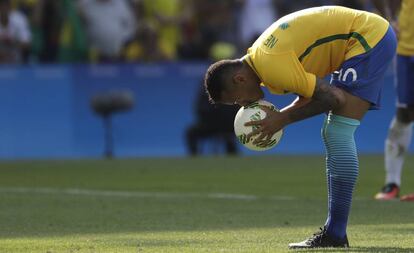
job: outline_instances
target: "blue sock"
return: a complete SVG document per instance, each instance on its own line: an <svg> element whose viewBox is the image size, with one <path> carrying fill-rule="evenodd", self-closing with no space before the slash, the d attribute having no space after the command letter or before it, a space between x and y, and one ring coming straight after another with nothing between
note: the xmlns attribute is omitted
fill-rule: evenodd
<svg viewBox="0 0 414 253"><path fill-rule="evenodd" d="M358 175L358 160L356 147L354 139L354 133L360 122L357 120L337 115L329 114L325 121L322 131L322 135L326 149L326 170L328 190L328 203L329 209L326 224L327 233L335 238L341 239L345 237L348 218L352 200L352 194Z"/></svg>

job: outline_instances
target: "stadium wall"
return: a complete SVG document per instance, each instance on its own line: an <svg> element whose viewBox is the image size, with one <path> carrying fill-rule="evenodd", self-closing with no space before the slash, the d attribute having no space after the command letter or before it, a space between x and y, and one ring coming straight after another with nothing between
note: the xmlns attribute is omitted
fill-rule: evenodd
<svg viewBox="0 0 414 253"><path fill-rule="evenodd" d="M185 130L194 120L193 105L207 65L203 63L169 63L153 65L73 65L27 66L23 67L3 66L0 70L0 98L2 102L0 109L1 116L0 129L0 159L92 158L97 158L103 154L104 144L104 131L102 119L92 111L90 104L91 97L100 92L111 90L131 90L135 96L135 104L132 110L117 114L113 117L115 155L119 157L170 156L184 156L186 152L184 137ZM393 85L393 79L390 69L386 76L383 94L383 110L370 112L364 120L356 135L359 151L366 153L382 153L388 126L394 112L395 96ZM324 150L320 136L320 129L324 116L319 116L288 127L280 144L274 149L263 154L322 154ZM281 107L289 103L293 96L271 96L267 95L267 99ZM244 154L256 154L243 149Z"/></svg>

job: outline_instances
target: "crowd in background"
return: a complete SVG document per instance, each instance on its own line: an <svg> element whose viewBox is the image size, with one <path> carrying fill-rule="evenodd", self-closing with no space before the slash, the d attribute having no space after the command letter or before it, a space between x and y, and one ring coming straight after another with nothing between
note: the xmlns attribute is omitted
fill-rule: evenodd
<svg viewBox="0 0 414 253"><path fill-rule="evenodd" d="M347 6L360 9L367 9L370 1L358 0L351 1L329 0L297 0L293 1L287 0L0 0L0 63L57 63L80 62L143 62L189 60L203 60L225 56L237 55L245 51L249 44L269 25L279 17L294 11L313 6L332 4Z"/></svg>

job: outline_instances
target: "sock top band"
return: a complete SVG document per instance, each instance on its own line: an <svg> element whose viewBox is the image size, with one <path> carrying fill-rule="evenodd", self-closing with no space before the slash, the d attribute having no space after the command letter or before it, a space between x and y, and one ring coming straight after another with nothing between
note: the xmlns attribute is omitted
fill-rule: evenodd
<svg viewBox="0 0 414 253"><path fill-rule="evenodd" d="M343 116L337 115L330 113L329 113L328 117L328 121L332 122L336 122L345 124L353 126L358 126L360 125L360 121L358 120Z"/></svg>

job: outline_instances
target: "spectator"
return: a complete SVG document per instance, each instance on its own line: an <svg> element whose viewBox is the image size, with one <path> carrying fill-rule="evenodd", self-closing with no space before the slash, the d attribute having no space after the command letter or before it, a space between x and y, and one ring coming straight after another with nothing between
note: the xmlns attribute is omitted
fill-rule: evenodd
<svg viewBox="0 0 414 253"><path fill-rule="evenodd" d="M126 42L132 38L136 30L136 22L134 14L128 0L79 0L78 4L79 12L83 21L84 22L89 43L90 50L93 58L99 62L114 62L119 60L123 49Z"/></svg>
<svg viewBox="0 0 414 253"><path fill-rule="evenodd" d="M59 40L61 32L63 20L63 15L62 11L63 7L63 1L49 0L38 0L33 12L32 19L33 32L34 42L32 47L40 62L52 63L57 61L59 49Z"/></svg>
<svg viewBox="0 0 414 253"><path fill-rule="evenodd" d="M0 63L18 63L27 62L28 51L31 40L31 34L26 17L20 12L16 10L12 10L11 4L10 0L0 0Z"/></svg>
<svg viewBox="0 0 414 253"><path fill-rule="evenodd" d="M159 35L157 31L154 27L144 24L136 31L136 32L133 38L125 44L125 47L122 53L122 59L127 62L150 62L163 61L167 59L167 56L163 53L161 49L158 45Z"/></svg>
<svg viewBox="0 0 414 253"><path fill-rule="evenodd" d="M60 30L59 43L59 53L58 57L60 62L84 62L88 57L88 47L84 30L80 17L77 10L75 2L72 0L61 0L62 8L63 9L62 26Z"/></svg>
<svg viewBox="0 0 414 253"><path fill-rule="evenodd" d="M168 59L168 54L160 45L160 32L157 26L153 22L149 22L145 17L146 16L145 12L148 7L144 4L148 3L140 0L134 0L133 3L134 11L137 24L136 26L136 30L133 37L125 45L122 55L123 60L130 62L135 62L140 61L147 62L162 61ZM171 48L171 46L166 46L171 49L171 51L175 56L175 49ZM167 41L163 43L163 44L167 44Z"/></svg>
<svg viewBox="0 0 414 253"><path fill-rule="evenodd" d="M223 1L219 0L202 1L200 0L192 0L191 3L192 8L191 19L191 23L187 22L185 25L183 37L184 39L180 46L180 56L184 59L208 59L210 50L216 43L221 42L234 44L238 44L237 21L238 2L234 0Z"/></svg>
<svg viewBox="0 0 414 253"><path fill-rule="evenodd" d="M177 49L180 39L180 25L183 18L185 4L184 0L142 0L143 12L147 28L152 28L153 35L156 39L156 45L166 60L175 60L177 57Z"/></svg>

